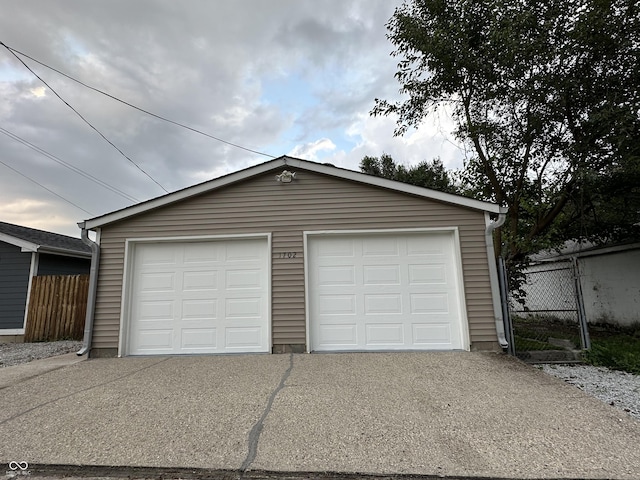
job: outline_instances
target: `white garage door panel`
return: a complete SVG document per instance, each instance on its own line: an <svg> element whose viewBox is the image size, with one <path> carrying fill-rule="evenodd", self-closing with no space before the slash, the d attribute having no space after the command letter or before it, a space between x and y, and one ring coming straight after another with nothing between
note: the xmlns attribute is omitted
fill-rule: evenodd
<svg viewBox="0 0 640 480"><path fill-rule="evenodd" d="M351 347L357 347L357 324L332 324L324 323L317 326L317 332L318 336L317 343L319 345L327 345Z"/></svg>
<svg viewBox="0 0 640 480"><path fill-rule="evenodd" d="M139 348L147 352L164 351L172 347L173 333L173 329L169 329L163 330L157 327L156 329L150 330L141 329L136 338Z"/></svg>
<svg viewBox="0 0 640 480"><path fill-rule="evenodd" d="M207 351L208 349L217 347L217 328L205 328L195 329L183 328L181 332L182 333L181 340L181 349L185 349Z"/></svg>
<svg viewBox="0 0 640 480"><path fill-rule="evenodd" d="M363 265L364 285L400 285L400 269L398 265L378 265L374 266L368 265Z"/></svg>
<svg viewBox="0 0 640 480"><path fill-rule="evenodd" d="M446 350L467 348L463 335L460 289L458 284L454 237L452 232L434 233L411 233L386 234L341 234L310 236L308 241L309 277L309 316L311 349L317 351L380 350Z"/></svg>
<svg viewBox="0 0 640 480"><path fill-rule="evenodd" d="M366 345L404 345L405 342L404 329L402 324L366 324Z"/></svg>
<svg viewBox="0 0 640 480"><path fill-rule="evenodd" d="M434 348L438 345L443 345L445 348L448 347L451 341L451 326L445 323L443 324L419 324L413 325L414 333L414 343L422 345L433 346Z"/></svg>
<svg viewBox="0 0 640 480"><path fill-rule="evenodd" d="M261 352L269 352L268 277L268 244L266 239L237 239L200 242L169 242L149 244L141 243L135 246L131 274L130 313L126 354L167 354Z"/></svg>
<svg viewBox="0 0 640 480"><path fill-rule="evenodd" d="M214 291L218 289L218 272L214 271L196 271L190 272L188 271L184 273L183 291L199 291L203 290Z"/></svg>
<svg viewBox="0 0 640 480"><path fill-rule="evenodd" d="M257 327L235 328L232 327L225 330L226 336L226 345L228 349L236 349L244 351L248 347L259 348L263 332L263 328Z"/></svg>

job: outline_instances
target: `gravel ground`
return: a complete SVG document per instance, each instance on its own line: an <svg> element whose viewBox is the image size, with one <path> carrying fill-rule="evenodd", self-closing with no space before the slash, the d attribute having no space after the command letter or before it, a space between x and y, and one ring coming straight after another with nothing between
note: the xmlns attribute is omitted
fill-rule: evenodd
<svg viewBox="0 0 640 480"><path fill-rule="evenodd" d="M624 411L640 420L640 376L622 372L610 370L606 368L583 365L542 364L537 366L546 373L562 379L603 401L615 407ZM29 362L35 360L77 351L81 348L82 343L77 341L59 341L57 342L48 342L13 344L0 344L0 368Z"/></svg>
<svg viewBox="0 0 640 480"><path fill-rule="evenodd" d="M589 394L617 408L626 412L640 420L640 376L601 367L596 367L588 365L574 365L545 364L537 366L546 373L562 379L568 383L574 385Z"/></svg>
<svg viewBox="0 0 640 480"><path fill-rule="evenodd" d="M21 343L8 343L0 344L0 368L26 363L35 360L64 354L77 351L81 348L83 342L75 341L59 341L55 342Z"/></svg>

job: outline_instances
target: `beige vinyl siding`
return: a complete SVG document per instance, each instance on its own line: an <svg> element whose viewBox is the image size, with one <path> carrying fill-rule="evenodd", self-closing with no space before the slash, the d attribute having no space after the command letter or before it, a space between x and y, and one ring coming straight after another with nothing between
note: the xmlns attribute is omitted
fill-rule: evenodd
<svg viewBox="0 0 640 480"><path fill-rule="evenodd" d="M275 182L274 172L262 175L103 227L101 233L101 259L93 342L94 348L116 348L118 344L125 242L127 238L198 236L272 233L272 339L274 345L306 344L303 231L459 227L467 311L472 342L496 342L496 336L484 233L485 227L484 212L438 202L394 191L301 170L297 172L295 181L289 184ZM282 252L295 252L295 258L280 258Z"/></svg>

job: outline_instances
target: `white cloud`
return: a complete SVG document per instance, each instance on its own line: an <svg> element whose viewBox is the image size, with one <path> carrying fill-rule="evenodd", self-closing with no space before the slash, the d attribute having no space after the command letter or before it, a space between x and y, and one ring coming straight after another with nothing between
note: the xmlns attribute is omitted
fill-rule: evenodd
<svg viewBox="0 0 640 480"><path fill-rule="evenodd" d="M42 87L38 87L30 89L30 91L34 97L40 98L45 96L46 94L46 88L41 86Z"/></svg>
<svg viewBox="0 0 640 480"><path fill-rule="evenodd" d="M403 138L394 138L392 118L371 118L368 113L375 97L392 99L398 90L394 75L397 61L388 54L394 49L386 38L385 24L401 0L324 0L296 0L229 2L162 2L154 0L95 2L74 2L72 8L61 8L68 0L57 2L46 0L5 0L0 21L3 42L85 82L140 107L238 145L274 156L285 154L357 169L361 156L388 153L401 163L413 163L439 155L448 166L459 162L460 153L440 137L438 130L447 131L447 123L425 125ZM112 142L168 190L178 189L263 162L267 158L165 123L84 88L35 63L32 68ZM107 143L10 56L0 61L0 117L3 127L68 162L143 201L164 192ZM96 215L130 205L125 199L71 172L7 137L0 135L3 161ZM31 210L0 211L0 220L32 226L49 225L55 231L75 232L75 223L89 216L0 165L0 202L33 201Z"/></svg>
<svg viewBox="0 0 640 480"><path fill-rule="evenodd" d="M80 231L73 219L67 216L56 214L51 202L24 198L3 202L2 215L2 221L9 223L25 225L30 227L47 231L53 231L76 237L80 237Z"/></svg>
<svg viewBox="0 0 640 480"><path fill-rule="evenodd" d="M312 161L318 161L318 154L322 152L335 150L336 146L329 138L323 138L303 145L299 145L292 149L287 155Z"/></svg>
<svg viewBox="0 0 640 480"><path fill-rule="evenodd" d="M462 148L452 135L453 121L449 118L441 118L427 119L419 128L412 130L403 136L394 137L393 134L396 124L394 117L372 117L364 112L347 130L348 135L356 140L357 145L349 151L336 151L330 156L324 157L323 160L347 168L357 170L361 159L365 156L373 156L377 157L384 153L391 155L398 164L413 165L425 160L430 161L439 156L447 168L456 169L461 167L464 157Z"/></svg>

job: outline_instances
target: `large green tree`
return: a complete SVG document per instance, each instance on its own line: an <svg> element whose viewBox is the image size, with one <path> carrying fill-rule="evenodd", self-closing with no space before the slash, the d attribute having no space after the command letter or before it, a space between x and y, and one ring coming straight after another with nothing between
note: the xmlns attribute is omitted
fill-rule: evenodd
<svg viewBox="0 0 640 480"><path fill-rule="evenodd" d="M519 262L529 253L551 245L567 235L585 235L598 238L611 237L614 230L625 235L636 235L639 218L638 184L618 188L620 178L637 178L640 153L640 11L635 0L411 0L396 9L388 24L388 37L395 46L394 54L399 60L396 76L405 99L397 102L376 99L373 115L397 115L399 135L442 106L451 106L457 126L456 136L471 147L462 180L478 198L495 201L508 207L507 221L497 238L509 263ZM611 215L612 199L629 199L622 215ZM611 226L603 220L609 213Z"/></svg>
<svg viewBox="0 0 640 480"><path fill-rule="evenodd" d="M443 164L441 160L437 158L431 161L423 161L416 165L406 167L402 165L398 165L389 154L384 153L379 157L367 156L363 157L360 163L360 168L363 173L411 184L414 185L450 193L458 193L458 189Z"/></svg>

